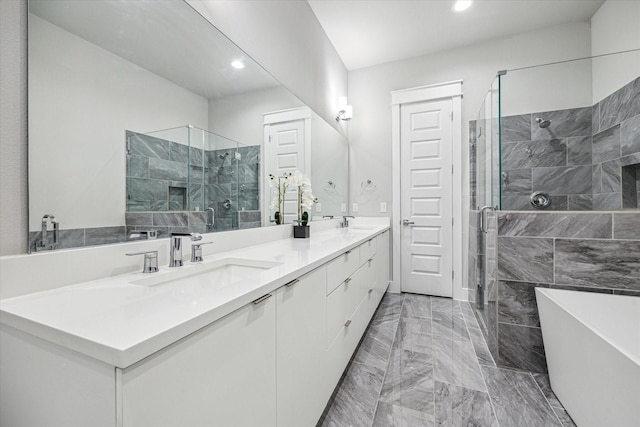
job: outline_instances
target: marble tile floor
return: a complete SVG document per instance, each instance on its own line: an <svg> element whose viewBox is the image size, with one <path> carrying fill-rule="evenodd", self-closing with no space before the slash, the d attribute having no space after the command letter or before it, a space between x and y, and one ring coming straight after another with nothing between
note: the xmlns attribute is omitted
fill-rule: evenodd
<svg viewBox="0 0 640 427"><path fill-rule="evenodd" d="M496 367L469 304L448 299L410 294L387 294L383 299L319 422L317 427L418 427L427 426L566 427L575 425L551 390L547 375Z"/></svg>

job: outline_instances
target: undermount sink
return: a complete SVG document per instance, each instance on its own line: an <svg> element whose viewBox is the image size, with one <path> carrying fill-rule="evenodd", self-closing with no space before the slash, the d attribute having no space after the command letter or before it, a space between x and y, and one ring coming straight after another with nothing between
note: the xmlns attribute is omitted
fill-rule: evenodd
<svg viewBox="0 0 640 427"><path fill-rule="evenodd" d="M378 227L374 226L358 225L350 225L349 228L355 230L363 230L367 231L373 230Z"/></svg>
<svg viewBox="0 0 640 427"><path fill-rule="evenodd" d="M167 284L205 284L213 283L224 284L234 282L245 279L280 265L278 262L261 260L234 258L229 258L202 264L194 265L186 265L170 272L162 273L130 282L133 284L145 286L155 286Z"/></svg>

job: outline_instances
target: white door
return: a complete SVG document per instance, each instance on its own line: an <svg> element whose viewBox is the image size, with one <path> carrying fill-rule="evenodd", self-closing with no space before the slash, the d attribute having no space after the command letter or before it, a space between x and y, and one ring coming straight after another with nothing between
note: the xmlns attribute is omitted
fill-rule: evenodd
<svg viewBox="0 0 640 427"><path fill-rule="evenodd" d="M452 245L453 241L452 212L452 100L447 100L404 104L400 106L401 212L401 270L402 274L401 291L447 297L452 297Z"/></svg>
<svg viewBox="0 0 640 427"><path fill-rule="evenodd" d="M269 172L275 176L280 177L287 173L291 173L297 170L303 173L308 173L305 169L305 120L301 119L286 122L271 124L269 128L268 154L269 158ZM284 219L284 223L291 223L297 219L297 193L295 188L289 187L285 198ZM276 189L272 187L269 202L276 196ZM275 210L272 210L271 215L272 219Z"/></svg>

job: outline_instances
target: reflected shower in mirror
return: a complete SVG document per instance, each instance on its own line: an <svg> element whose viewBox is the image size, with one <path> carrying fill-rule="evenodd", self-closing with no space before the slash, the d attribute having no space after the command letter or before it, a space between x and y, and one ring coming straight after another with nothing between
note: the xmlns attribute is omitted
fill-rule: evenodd
<svg viewBox="0 0 640 427"><path fill-rule="evenodd" d="M301 102L184 1L145 2L132 0L116 1L29 0L29 227L30 253L44 241L51 250L165 236L169 231L218 231L267 225L261 218L263 182L264 115L269 112L305 107ZM324 163L314 164L312 176L327 176L347 189L348 168L324 173ZM43 238L42 215L54 215L58 225L55 244L51 225ZM311 138L313 156L326 157L324 141ZM343 139L336 128L328 125L327 133ZM240 60L245 67L239 70L230 64ZM331 200L321 206L327 210Z"/></svg>

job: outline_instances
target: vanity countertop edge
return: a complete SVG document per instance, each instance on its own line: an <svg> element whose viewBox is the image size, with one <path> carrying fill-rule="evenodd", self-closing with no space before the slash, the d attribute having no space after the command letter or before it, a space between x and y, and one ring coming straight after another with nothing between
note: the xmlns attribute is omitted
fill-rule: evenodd
<svg viewBox="0 0 640 427"><path fill-rule="evenodd" d="M209 256L204 263L210 263L230 258L250 258L279 262L277 267L253 277L209 290L195 298L181 290L172 289L171 284L149 287L134 285L132 281L151 276L143 273L126 274L17 297L0 300L0 320L1 324L122 369L129 367L158 351L184 338L293 280L325 264L343 253L355 248L389 229L389 225L377 225L366 230L351 230L331 229L316 233L309 239L284 239ZM169 269L161 265L161 272Z"/></svg>

